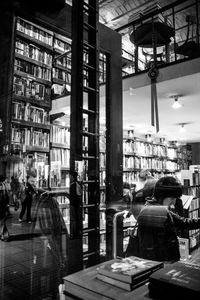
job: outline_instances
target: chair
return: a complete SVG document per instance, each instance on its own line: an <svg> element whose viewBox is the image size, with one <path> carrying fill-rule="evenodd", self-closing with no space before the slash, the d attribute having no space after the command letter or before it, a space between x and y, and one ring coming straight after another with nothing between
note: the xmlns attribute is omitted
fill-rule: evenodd
<svg viewBox="0 0 200 300"><path fill-rule="evenodd" d="M199 56L200 56L200 47L198 43L193 40L194 38L194 26L196 23L196 18L192 17L194 16L187 15L189 16L186 16L187 27L187 31L186 40L182 45L177 47L177 53L190 58L195 58ZM190 38L190 27L191 29L191 40L189 40Z"/></svg>

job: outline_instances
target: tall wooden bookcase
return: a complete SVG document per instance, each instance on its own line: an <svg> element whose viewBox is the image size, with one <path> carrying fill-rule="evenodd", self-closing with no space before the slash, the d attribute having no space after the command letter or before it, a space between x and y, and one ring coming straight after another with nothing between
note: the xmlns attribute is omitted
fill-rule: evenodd
<svg viewBox="0 0 200 300"><path fill-rule="evenodd" d="M78 239L71 238L69 250L71 272L96 263L100 260L100 247L106 244L105 254L108 259L112 257L112 225L109 214L104 211L110 207L110 203L121 198L122 192L122 88L121 65L121 35L98 23L98 7L91 1L80 1L77 5L84 5L84 11L79 12L84 18L81 25L76 25L74 30L83 35L83 27L88 29L82 48L79 48L82 66L79 73L73 61L72 55L78 50L71 45L78 43L78 35L72 35L72 10L70 6L66 5L55 10L36 7L29 8L24 1L16 1L17 5L3 7L1 17L0 64L1 68L0 77L0 124L0 172L10 178L14 172L20 170L25 179L27 168L33 168L38 170L38 181L41 188L69 190L69 169L75 169L82 161L87 170L83 184L83 223L82 236ZM64 114L51 114L52 102L62 97L64 101L71 96L71 116L67 125L60 124L57 119ZM106 152L99 150L100 139L99 120L99 100L103 97L105 108L105 122L103 131L106 147ZM88 94L88 107L83 106L81 95L77 95L76 83L80 91ZM106 72L106 81L102 94L99 98L99 77L104 77ZM64 203L61 198L61 207L62 211L69 206L69 202ZM100 168L99 162L104 161L106 156L106 164ZM88 250L84 252L84 243L87 239Z"/></svg>

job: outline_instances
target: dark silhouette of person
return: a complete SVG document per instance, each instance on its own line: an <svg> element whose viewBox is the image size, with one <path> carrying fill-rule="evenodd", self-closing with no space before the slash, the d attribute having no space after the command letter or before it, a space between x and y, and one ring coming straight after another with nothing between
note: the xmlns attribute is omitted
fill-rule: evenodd
<svg viewBox="0 0 200 300"><path fill-rule="evenodd" d="M7 218L9 214L9 209L8 211L9 203L9 194L7 188L7 186L5 182L6 178L3 176L1 176L0 179L0 239L3 241L7 241L9 238L9 234L8 229L6 223Z"/></svg>
<svg viewBox="0 0 200 300"><path fill-rule="evenodd" d="M31 174L27 175L27 182L23 192L22 191L21 200L22 208L19 217L19 222L22 222L23 217L26 212L26 220L29 224L30 223L32 222L31 215L31 210L33 199L33 197L37 194L36 185L35 186L36 180L36 175L33 173L29 173Z"/></svg>
<svg viewBox="0 0 200 300"><path fill-rule="evenodd" d="M79 237L81 233L82 223L81 207L82 203L82 190L81 186L77 180L78 174L76 171L70 171L70 195L69 193L70 201L70 234L74 237Z"/></svg>

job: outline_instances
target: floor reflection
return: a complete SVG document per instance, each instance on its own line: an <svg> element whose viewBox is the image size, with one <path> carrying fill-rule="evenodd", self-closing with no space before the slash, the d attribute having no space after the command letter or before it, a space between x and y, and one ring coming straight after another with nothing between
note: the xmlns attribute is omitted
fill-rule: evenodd
<svg viewBox="0 0 200 300"><path fill-rule="evenodd" d="M66 248L68 241L68 236L66 231L58 235L58 226L55 232L53 229L55 224L54 221L59 221L59 216L54 204L54 209L45 206L44 202L33 206L32 210L34 217L34 221L31 225L25 222L19 223L18 220L19 211L16 212L11 206L11 216L7 219L7 223L10 235L10 240L6 242L0 241L0 300L24 300L35 299L33 300L50 299L55 300L60 299L59 290L59 285L62 281L62 277L67 274L66 252ZM46 224L45 228L41 220ZM43 230L41 230L41 226L43 226Z"/></svg>

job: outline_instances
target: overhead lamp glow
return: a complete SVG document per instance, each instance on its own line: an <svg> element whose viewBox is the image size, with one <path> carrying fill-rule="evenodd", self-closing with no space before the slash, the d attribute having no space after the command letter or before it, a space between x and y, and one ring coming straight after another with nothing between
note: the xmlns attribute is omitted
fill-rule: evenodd
<svg viewBox="0 0 200 300"><path fill-rule="evenodd" d="M181 124L180 131L182 133L184 133L186 131L185 126L184 124Z"/></svg>
<svg viewBox="0 0 200 300"><path fill-rule="evenodd" d="M179 103L181 102L178 102L178 98L175 98L173 104L172 103L172 108L177 109L181 108L183 106Z"/></svg>
<svg viewBox="0 0 200 300"><path fill-rule="evenodd" d="M181 96L177 95L173 95L175 96L171 96L171 98L174 98L174 103L173 101L172 108L174 109L178 109L182 107L182 105L179 101L179 97Z"/></svg>

